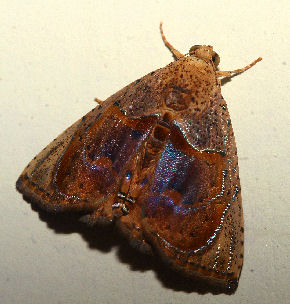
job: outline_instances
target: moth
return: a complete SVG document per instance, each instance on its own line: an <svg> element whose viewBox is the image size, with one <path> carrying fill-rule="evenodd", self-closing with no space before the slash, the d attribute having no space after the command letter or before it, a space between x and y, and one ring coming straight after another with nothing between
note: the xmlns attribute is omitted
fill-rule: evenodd
<svg viewBox="0 0 290 304"><path fill-rule="evenodd" d="M185 56L175 49L165 38L161 22L160 27L162 39L176 60L164 67L154 71L128 85L104 101L97 100L100 104L67 129L37 155L26 167L17 181L16 187L23 195L44 209L52 212L81 211L83 215L80 219L90 225L99 224L115 224L134 246L144 252L153 252L160 256L169 266L187 276L191 276L213 286L219 286L226 290L236 290L243 263L243 216L236 144L227 105L221 94L221 78L245 71L262 59L259 58L244 68L231 71L217 71L219 57L210 45L194 45Z"/></svg>

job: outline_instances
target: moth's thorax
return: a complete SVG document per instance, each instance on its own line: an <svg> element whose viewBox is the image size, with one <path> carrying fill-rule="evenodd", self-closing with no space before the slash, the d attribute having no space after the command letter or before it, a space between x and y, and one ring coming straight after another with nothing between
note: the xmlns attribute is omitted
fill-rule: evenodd
<svg viewBox="0 0 290 304"><path fill-rule="evenodd" d="M164 100L163 107L176 111L182 111L187 109L191 109L197 112L200 112L209 107L213 96L215 95L218 89L215 71L215 68L210 60L207 61L196 56L187 56L189 57L184 57L172 63L168 67L168 72L162 78L161 86L163 86L163 96Z"/></svg>
<svg viewBox="0 0 290 304"><path fill-rule="evenodd" d="M221 91L216 76L216 69L212 60L205 60L193 55L185 56L169 64L163 68L152 72L142 78L137 80L130 85L124 88L107 99L106 104L112 104L118 100L120 108L126 112L127 117L136 117L159 114L163 116L165 112L170 112L173 116L177 114L182 116L184 111L198 114L202 113L211 107L213 98Z"/></svg>

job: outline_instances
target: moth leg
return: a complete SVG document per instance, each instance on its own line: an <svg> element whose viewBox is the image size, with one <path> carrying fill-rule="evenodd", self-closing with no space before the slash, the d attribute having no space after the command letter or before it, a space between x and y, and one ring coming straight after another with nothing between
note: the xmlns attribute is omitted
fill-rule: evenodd
<svg viewBox="0 0 290 304"><path fill-rule="evenodd" d="M103 103L103 100L96 98L94 98L94 101L98 103L99 105Z"/></svg>
<svg viewBox="0 0 290 304"><path fill-rule="evenodd" d="M163 41L167 48L171 51L175 58L177 60L183 57L184 55L182 54L171 45L167 40L163 32L163 28L162 27L163 23L161 21L160 23L160 30L162 38Z"/></svg>
<svg viewBox="0 0 290 304"><path fill-rule="evenodd" d="M242 68L230 71L216 71L217 78L218 77L228 77L232 76L232 74L242 73L243 72L249 69L253 66L258 62L262 60L262 58L260 57L248 65Z"/></svg>

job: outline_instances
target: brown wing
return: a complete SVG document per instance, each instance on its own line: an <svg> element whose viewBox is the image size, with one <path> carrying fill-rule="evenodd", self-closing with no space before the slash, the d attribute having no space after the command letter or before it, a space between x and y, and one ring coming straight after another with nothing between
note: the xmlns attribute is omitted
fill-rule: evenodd
<svg viewBox="0 0 290 304"><path fill-rule="evenodd" d="M78 210L97 210L106 202L108 197L116 196L120 180L125 173L127 167L150 132L156 118L153 116L136 119L128 119L119 108L118 103L109 107L103 112L96 110L89 113L69 128L32 160L22 173L17 182L17 189L31 200L35 201L44 208L51 211ZM109 213L106 217L111 217L111 206L108 207Z"/></svg>
<svg viewBox="0 0 290 304"><path fill-rule="evenodd" d="M237 283L242 265L243 247L241 243L243 239L242 230L243 224L242 219L241 198L239 193L240 187L239 181L228 158L218 152L210 151L197 151L188 144L180 132L172 130L161 157L157 164L149 190L141 198L144 219L143 224L146 236L166 260L174 263L175 267L183 269L185 272L207 278L219 284L233 288Z"/></svg>

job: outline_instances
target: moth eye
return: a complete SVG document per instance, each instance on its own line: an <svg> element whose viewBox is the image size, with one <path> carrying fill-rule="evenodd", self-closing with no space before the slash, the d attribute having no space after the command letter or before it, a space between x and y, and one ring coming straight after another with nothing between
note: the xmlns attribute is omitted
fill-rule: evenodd
<svg viewBox="0 0 290 304"><path fill-rule="evenodd" d="M201 47L201 45L195 45L191 47L189 51L189 53L192 53L197 49Z"/></svg>
<svg viewBox="0 0 290 304"><path fill-rule="evenodd" d="M215 52L213 52L212 59L212 60L216 67L218 66L220 62L220 58L218 54Z"/></svg>

